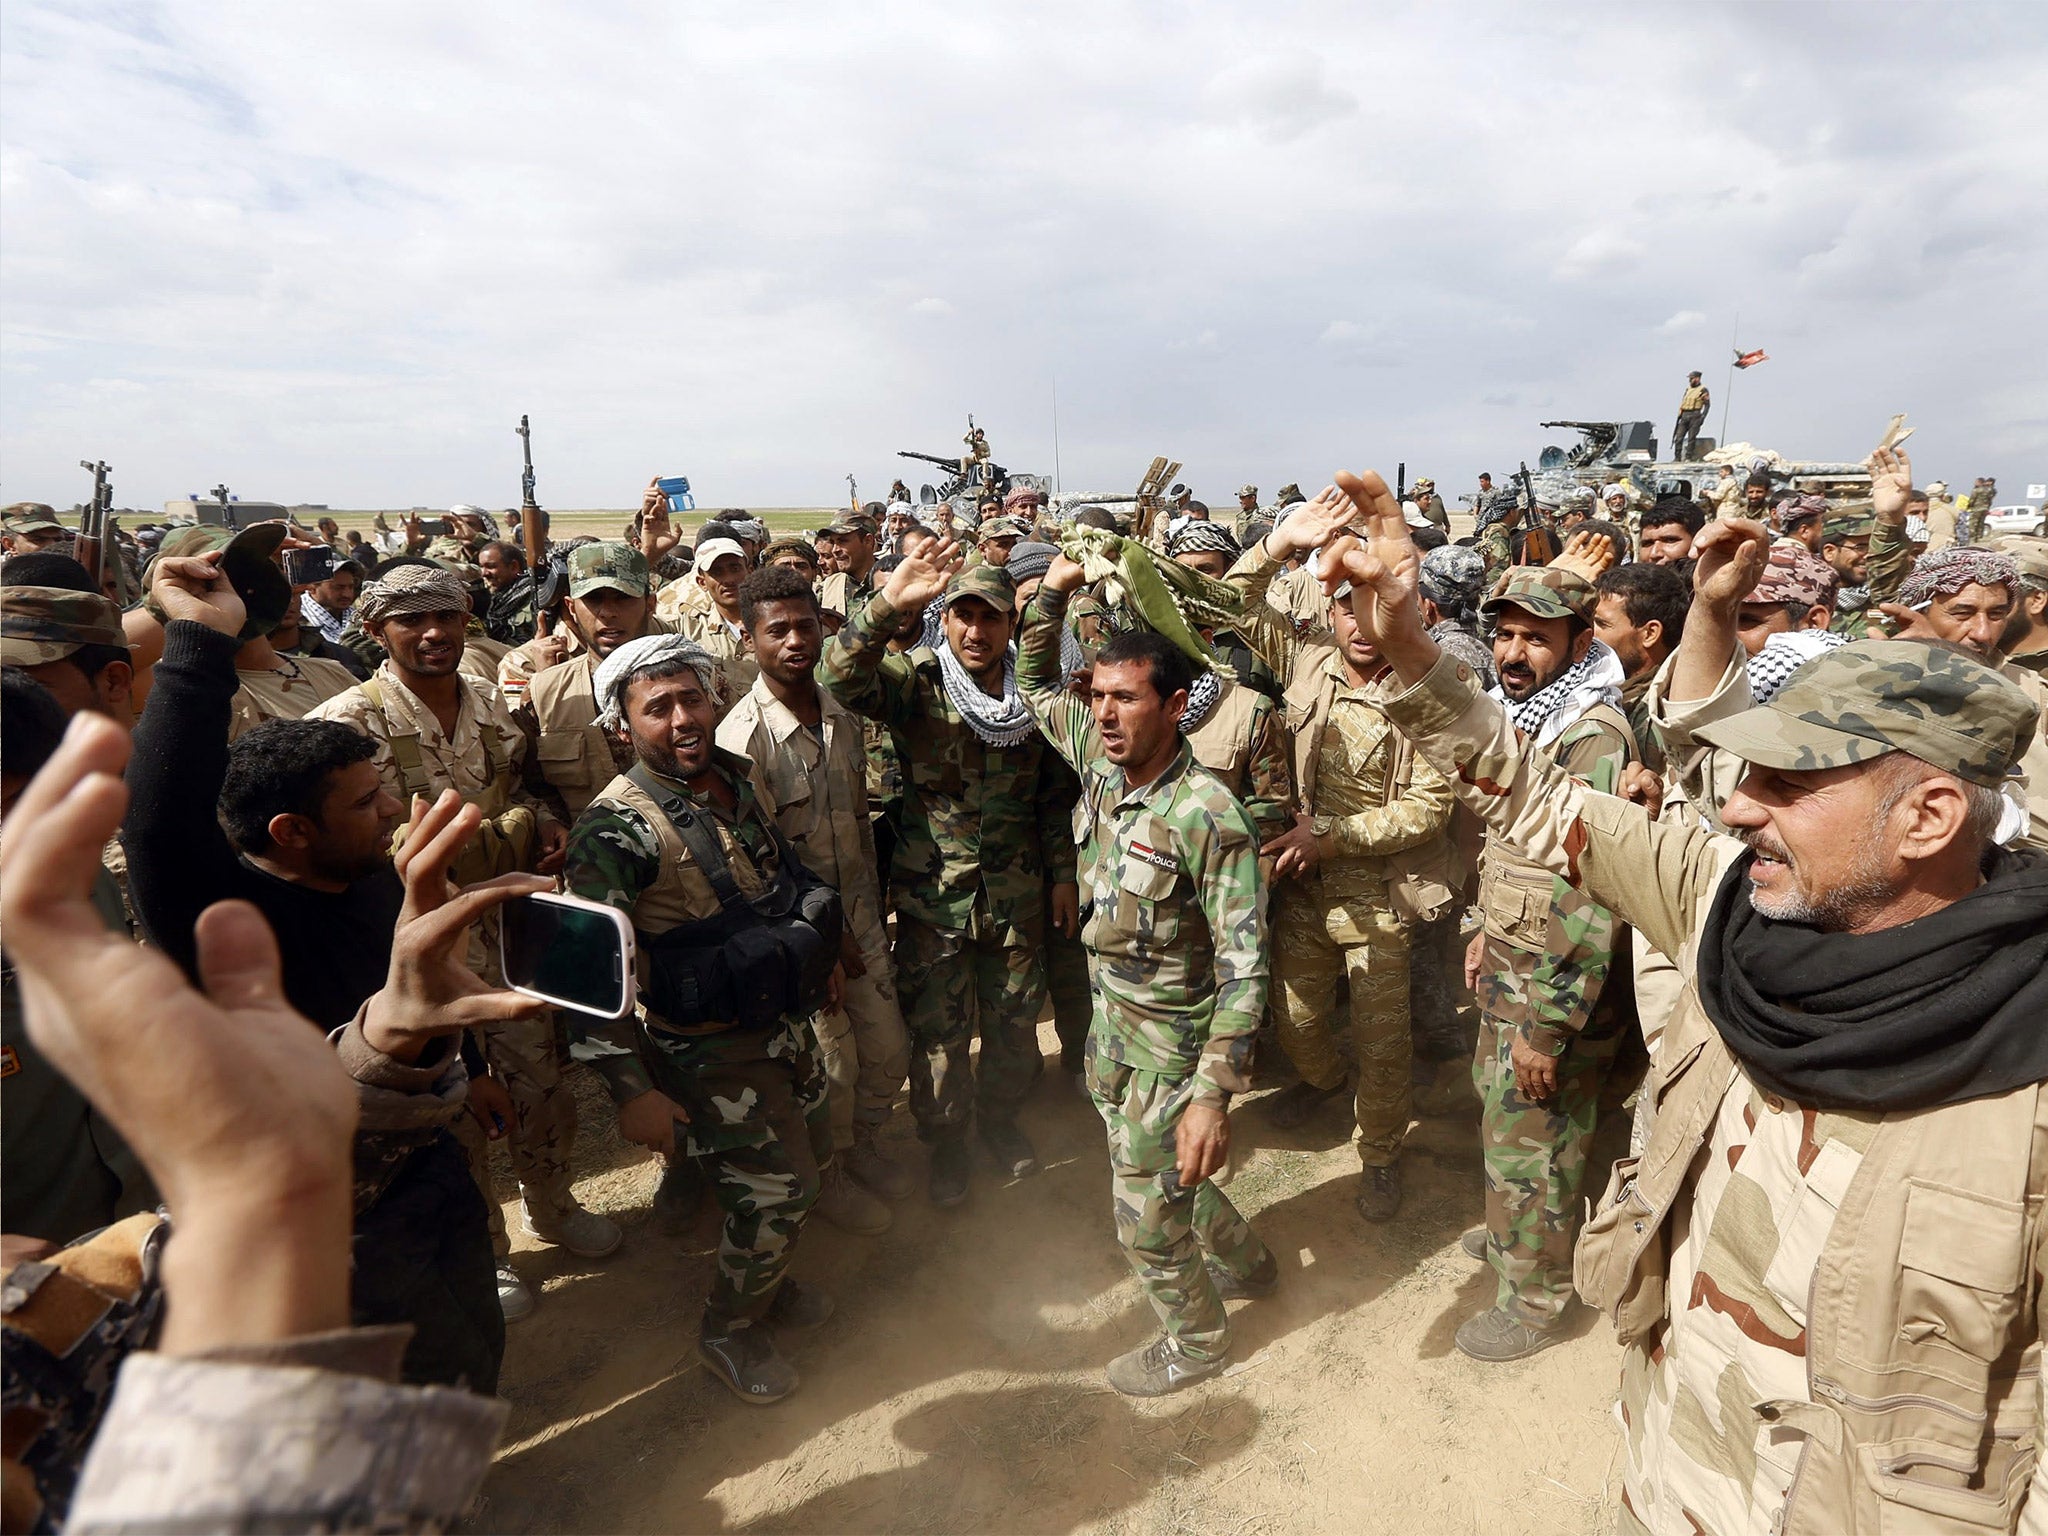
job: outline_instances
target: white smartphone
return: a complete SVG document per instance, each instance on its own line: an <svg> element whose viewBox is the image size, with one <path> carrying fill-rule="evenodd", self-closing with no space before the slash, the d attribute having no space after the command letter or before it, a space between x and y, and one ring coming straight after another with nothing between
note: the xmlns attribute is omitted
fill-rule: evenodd
<svg viewBox="0 0 2048 1536"><path fill-rule="evenodd" d="M627 916L611 906L566 894L542 893L513 899L501 908L500 954L507 985L519 993L604 1019L620 1018L632 1008L635 986L633 930Z"/></svg>

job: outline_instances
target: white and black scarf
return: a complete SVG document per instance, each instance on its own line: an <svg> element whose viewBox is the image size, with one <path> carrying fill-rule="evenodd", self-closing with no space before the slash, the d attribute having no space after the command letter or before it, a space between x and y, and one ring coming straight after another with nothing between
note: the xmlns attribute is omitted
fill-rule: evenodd
<svg viewBox="0 0 2048 1536"><path fill-rule="evenodd" d="M1762 649L1747 661L1747 676L1753 700L1758 704L1766 703L1778 692L1796 671L1812 659L1847 642L1846 637L1823 630L1795 630L1771 635Z"/></svg>
<svg viewBox="0 0 2048 1536"><path fill-rule="evenodd" d="M1596 639L1592 641L1585 656L1566 669L1560 676L1522 702L1511 701L1498 683L1489 693L1508 709L1517 728L1527 735L1536 747L1548 746L1588 710L1600 704L1620 707L1625 671L1612 649Z"/></svg>
<svg viewBox="0 0 2048 1536"><path fill-rule="evenodd" d="M1007 649L1004 662L1002 696L989 696L966 670L943 639L936 649L946 694L971 729L984 743L1005 748L1022 742L1036 730L1036 722L1016 685L1016 653L1014 645Z"/></svg>

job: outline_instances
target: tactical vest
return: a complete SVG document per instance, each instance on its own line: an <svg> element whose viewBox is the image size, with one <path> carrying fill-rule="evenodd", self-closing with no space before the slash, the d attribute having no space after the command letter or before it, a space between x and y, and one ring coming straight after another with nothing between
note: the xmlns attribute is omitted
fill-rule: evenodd
<svg viewBox="0 0 2048 1536"><path fill-rule="evenodd" d="M586 651L535 674L527 686L527 704L537 723L536 762L545 781L559 796L572 819L580 815L620 770L610 739L598 724L598 711L593 691L593 677L598 658Z"/></svg>
<svg viewBox="0 0 2048 1536"><path fill-rule="evenodd" d="M509 760L500 760L489 719L484 719L478 731L490 776L485 789L462 797L482 811L484 820L476 835L456 858L449 875L460 886L531 868L538 844L538 822L531 808L512 804L513 776ZM439 794L421 748L420 733L396 731L380 679L373 678L356 686L384 720L387 744L400 777L402 796L409 812L415 797L432 803ZM395 852L412 832L410 819L394 833L392 847Z"/></svg>

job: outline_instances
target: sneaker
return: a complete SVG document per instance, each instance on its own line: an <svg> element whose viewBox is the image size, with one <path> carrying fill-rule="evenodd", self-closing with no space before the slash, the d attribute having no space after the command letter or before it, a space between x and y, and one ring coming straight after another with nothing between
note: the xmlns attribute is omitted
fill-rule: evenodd
<svg viewBox="0 0 2048 1536"><path fill-rule="evenodd" d="M1454 1342L1461 1351L1473 1359L1491 1363L1507 1362L1531 1356L1561 1341L1564 1336L1562 1326L1535 1327L1495 1307L1466 1321L1456 1331Z"/></svg>
<svg viewBox="0 0 2048 1536"><path fill-rule="evenodd" d="M963 1137L956 1136L935 1143L932 1147L928 1189L930 1203L942 1207L958 1206L967 1198L971 1166L971 1152Z"/></svg>
<svg viewBox="0 0 2048 1536"><path fill-rule="evenodd" d="M1388 1221L1398 1212L1402 1197L1402 1184L1399 1163L1383 1167L1368 1167L1363 1170L1355 1203L1360 1213L1366 1220L1377 1223Z"/></svg>
<svg viewBox="0 0 2048 1536"><path fill-rule="evenodd" d="M509 1325L529 1317L535 1309L536 1303L533 1295L521 1278L507 1263L500 1262L496 1267L497 1293L504 1322Z"/></svg>
<svg viewBox="0 0 2048 1536"><path fill-rule="evenodd" d="M981 1140L997 1165L1013 1178L1029 1177L1040 1170L1031 1142L1013 1120L983 1118L977 1128Z"/></svg>
<svg viewBox="0 0 2048 1536"><path fill-rule="evenodd" d="M542 1241L561 1247L580 1258L595 1259L607 1257L619 1248L623 1240L623 1232L618 1224L598 1214L571 1204L565 1211L544 1220L538 1219L529 1206L524 1219L525 1232Z"/></svg>
<svg viewBox="0 0 2048 1536"><path fill-rule="evenodd" d="M1213 1257L1205 1257L1205 1267L1218 1296L1224 1300L1263 1298L1272 1294L1277 1285L1278 1273L1277 1260L1269 1254L1264 1264L1248 1277L1235 1275Z"/></svg>
<svg viewBox="0 0 2048 1536"><path fill-rule="evenodd" d="M706 1182L701 1169L693 1158L679 1157L676 1161L666 1164L653 1197L652 1210L662 1229L672 1235L686 1233L693 1224L706 1192Z"/></svg>
<svg viewBox="0 0 2048 1536"><path fill-rule="evenodd" d="M877 1133L875 1127L855 1126L853 1147L841 1157L848 1176L871 1193L887 1200L898 1201L908 1199L914 1191L914 1177L907 1168L884 1155L877 1144Z"/></svg>
<svg viewBox="0 0 2048 1536"><path fill-rule="evenodd" d="M834 1315L836 1305L831 1295L786 1277L778 1288L764 1320L780 1329L797 1332L807 1332L820 1327Z"/></svg>
<svg viewBox="0 0 2048 1536"><path fill-rule="evenodd" d="M1489 1235L1487 1227L1481 1226L1466 1231L1460 1237L1460 1247L1467 1256L1477 1261L1484 1262L1488 1260L1489 1246Z"/></svg>
<svg viewBox="0 0 2048 1536"><path fill-rule="evenodd" d="M781 1400L796 1388L800 1379L795 1368L781 1355L768 1328L756 1326L737 1326L714 1331L709 1319L700 1327L699 1356L705 1367L737 1396L751 1404L764 1405Z"/></svg>
<svg viewBox="0 0 2048 1536"><path fill-rule="evenodd" d="M892 1223L892 1214L887 1204L851 1180L842 1165L836 1160L823 1170L821 1191L812 1209L815 1214L842 1230L862 1235L874 1235L887 1231Z"/></svg>
<svg viewBox="0 0 2048 1536"><path fill-rule="evenodd" d="M1326 1103L1345 1094L1349 1083L1341 1081L1331 1088L1318 1088L1304 1081L1298 1081L1277 1093L1268 1103L1265 1112L1270 1123L1281 1129L1294 1129L1304 1124Z"/></svg>
<svg viewBox="0 0 2048 1536"><path fill-rule="evenodd" d="M1116 1358L1107 1368L1107 1378L1113 1388L1127 1395L1145 1397L1163 1396L1195 1384L1221 1371L1227 1363L1227 1357L1222 1355L1207 1361L1196 1360L1182 1353L1169 1335L1162 1334L1148 1344Z"/></svg>

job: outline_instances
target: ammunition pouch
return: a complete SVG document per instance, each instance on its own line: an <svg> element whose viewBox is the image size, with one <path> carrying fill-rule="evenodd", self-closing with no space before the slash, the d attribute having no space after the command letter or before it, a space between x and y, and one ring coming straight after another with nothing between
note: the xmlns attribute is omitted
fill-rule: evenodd
<svg viewBox="0 0 2048 1536"><path fill-rule="evenodd" d="M777 872L760 895L750 899L740 893L715 832L699 814L636 763L628 776L661 806L695 863L721 899L720 914L638 940L648 965L644 984L649 1011L679 1030L730 1022L743 1029L765 1030L790 1017L808 1017L827 1006L830 976L839 959L845 924L840 893L808 871L772 822L765 823L779 854Z"/></svg>

